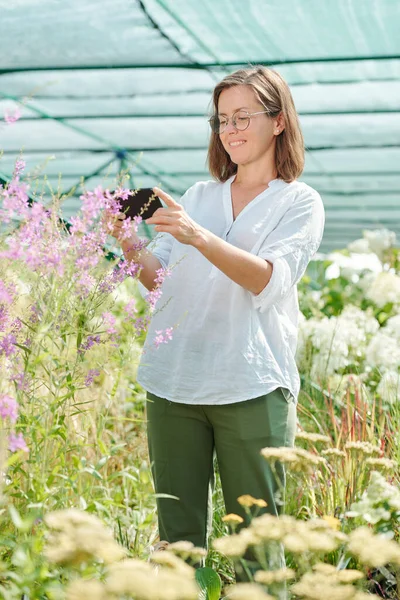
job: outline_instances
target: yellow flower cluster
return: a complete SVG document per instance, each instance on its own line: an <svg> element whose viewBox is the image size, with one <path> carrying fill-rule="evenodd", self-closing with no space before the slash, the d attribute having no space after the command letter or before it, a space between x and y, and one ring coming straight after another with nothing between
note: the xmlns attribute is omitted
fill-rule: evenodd
<svg viewBox="0 0 400 600"><path fill-rule="evenodd" d="M233 527L237 527L235 526L239 525L244 522L244 519L240 516L236 514L232 513L229 514L222 517L222 521L226 523L230 526Z"/></svg>
<svg viewBox="0 0 400 600"><path fill-rule="evenodd" d="M261 454L267 461L272 462L278 461L288 466L293 472L312 473L316 467L326 465L326 459L317 455L300 448L292 448L284 447L272 448L268 447L261 450Z"/></svg>
<svg viewBox="0 0 400 600"><path fill-rule="evenodd" d="M400 567L400 545L381 534L376 535L367 527L359 527L349 534L349 539L348 550L359 559L362 564L371 567L381 567L391 562Z"/></svg>
<svg viewBox="0 0 400 600"><path fill-rule="evenodd" d="M136 600L198 600L199 589L194 579L194 570L172 554L174 560L170 561L167 569L160 568L156 573L151 564L135 559L127 559L112 565L108 568L108 574L104 583L96 581L75 580L67 587L66 600L115 600L123 595L128 595ZM158 553L166 555L167 551Z"/></svg>
<svg viewBox="0 0 400 600"><path fill-rule="evenodd" d="M107 564L120 560L125 556L125 551L114 540L112 531L106 528L100 519L93 515L76 509L67 509L53 512L45 516L45 522L51 531L45 547L45 554L50 562L60 564L78 564L91 560L100 560Z"/></svg>
<svg viewBox="0 0 400 600"><path fill-rule="evenodd" d="M321 451L322 456L333 457L342 458L346 458L346 452L337 448L329 448Z"/></svg>
<svg viewBox="0 0 400 600"><path fill-rule="evenodd" d="M256 506L262 508L267 506L267 504L265 500L261 499L257 499L250 495L245 495L238 497L238 502L244 507L250 508L254 506Z"/></svg>
<svg viewBox="0 0 400 600"><path fill-rule="evenodd" d="M261 587L256 584L252 583L240 583L233 586L228 587L228 594L227 598L234 600L275 600L272 596L263 591Z"/></svg>
<svg viewBox="0 0 400 600"><path fill-rule="evenodd" d="M214 540L213 546L216 550L229 557L234 558L242 557L250 546L263 546L271 542L281 542L288 551L302 554L307 552L319 554L324 554L335 550L347 540L347 536L331 527L325 519L315 519L308 521L301 521L287 515L276 517L269 514L265 514L259 517L254 518L248 528L241 530L239 534L235 534Z"/></svg>
<svg viewBox="0 0 400 600"><path fill-rule="evenodd" d="M183 560L187 560L190 559L195 562L200 560L207 555L207 551L203 548L197 547L191 542L182 540L174 543L168 544L168 552L172 552L178 556Z"/></svg>
<svg viewBox="0 0 400 600"><path fill-rule="evenodd" d="M351 452L356 454L358 453L364 455L378 455L382 452L379 447L374 445L369 442L356 441L352 441L345 444L345 449Z"/></svg>
<svg viewBox="0 0 400 600"><path fill-rule="evenodd" d="M306 600L321 600L321 598L329 598L329 600L364 600L378 598L377 596L363 593L356 588L351 584L363 578L363 573L355 570L339 571L331 565L319 563L314 566L314 572L307 572L302 577L291 589L297 596Z"/></svg>
<svg viewBox="0 0 400 600"><path fill-rule="evenodd" d="M384 471L394 471L397 467L397 463L393 460L384 457L378 458L368 457L365 462L368 466L374 469L378 469Z"/></svg>
<svg viewBox="0 0 400 600"><path fill-rule="evenodd" d="M307 432L303 431L304 432L297 432L295 438L296 436L296 440L301 440L306 441L312 443L319 443L330 444L332 439L328 436L320 434Z"/></svg>
<svg viewBox="0 0 400 600"><path fill-rule="evenodd" d="M285 567L280 569L275 570L267 571L260 570L256 572L254 578L256 582L265 585L270 585L276 583L281 583L295 578L296 574L294 570Z"/></svg>

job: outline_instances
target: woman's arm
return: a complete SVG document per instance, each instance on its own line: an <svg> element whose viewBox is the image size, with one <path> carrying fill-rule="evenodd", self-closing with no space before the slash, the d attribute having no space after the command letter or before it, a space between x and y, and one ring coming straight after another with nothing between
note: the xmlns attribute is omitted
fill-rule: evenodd
<svg viewBox="0 0 400 600"><path fill-rule="evenodd" d="M141 265L141 269L139 273L139 280L150 292L155 286L155 280L157 276L157 271L163 267L157 257L152 254L145 246L139 250L136 249L141 242L140 238L137 235L131 238L120 242L125 259L129 262L133 262Z"/></svg>
<svg viewBox="0 0 400 600"><path fill-rule="evenodd" d="M157 270L162 268L161 262L145 247L137 234L133 232L128 239L124 239L123 222L126 216L122 213L118 215L109 215L108 218L112 224L112 229L109 233L119 242L125 258L129 262L133 262L142 266L139 275L140 282L150 291L155 287L155 279L157 276Z"/></svg>

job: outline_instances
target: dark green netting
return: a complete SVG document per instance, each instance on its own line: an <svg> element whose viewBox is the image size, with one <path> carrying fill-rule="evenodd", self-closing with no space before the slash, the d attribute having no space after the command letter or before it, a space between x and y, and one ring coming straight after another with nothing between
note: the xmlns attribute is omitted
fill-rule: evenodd
<svg viewBox="0 0 400 600"><path fill-rule="evenodd" d="M307 147L306 166L302 179L322 193L328 216L322 250L340 247L361 234L363 228L389 227L400 234L400 9L399 0L303 0L201 0L92 0L64 2L60 0L0 0L0 115L19 106L23 117L12 126L0 124L0 148L4 150L0 171L9 177L16 155L23 149L29 171L42 167L54 189L71 190L84 175L88 188L100 184L111 186L122 164L130 166L134 186L151 186L157 183L178 196L197 179L207 179L206 158L210 93L215 83L226 73L251 62L272 65L289 81L300 117ZM79 207L79 188L65 204L65 216L71 216Z"/></svg>

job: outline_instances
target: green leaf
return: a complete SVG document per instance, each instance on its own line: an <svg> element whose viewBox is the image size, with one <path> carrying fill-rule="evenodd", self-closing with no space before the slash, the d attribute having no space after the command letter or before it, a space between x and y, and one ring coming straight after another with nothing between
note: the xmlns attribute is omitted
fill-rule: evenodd
<svg viewBox="0 0 400 600"><path fill-rule="evenodd" d="M199 596L199 600L219 600L221 592L221 581L218 573L209 567L197 568L195 575L196 580L201 590Z"/></svg>

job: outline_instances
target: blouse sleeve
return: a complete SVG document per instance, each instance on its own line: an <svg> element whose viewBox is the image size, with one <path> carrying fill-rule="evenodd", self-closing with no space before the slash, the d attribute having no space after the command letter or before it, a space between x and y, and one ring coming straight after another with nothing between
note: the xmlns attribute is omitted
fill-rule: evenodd
<svg viewBox="0 0 400 600"><path fill-rule="evenodd" d="M305 190L294 202L284 215L276 227L266 238L258 251L257 255L271 263L273 267L273 272L270 280L263 290L257 295L252 294L254 306L263 313L273 305L283 300L302 277L311 259L318 249L322 239L325 218L323 205L320 195L314 190Z"/></svg>

